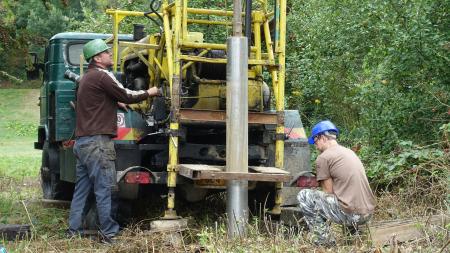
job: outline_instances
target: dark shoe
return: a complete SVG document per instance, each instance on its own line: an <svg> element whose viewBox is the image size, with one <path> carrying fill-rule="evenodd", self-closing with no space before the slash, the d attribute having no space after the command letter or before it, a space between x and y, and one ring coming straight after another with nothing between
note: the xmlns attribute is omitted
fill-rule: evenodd
<svg viewBox="0 0 450 253"><path fill-rule="evenodd" d="M319 247L330 248L335 247L337 246L336 241L332 240L333 241L313 241L313 243L314 245Z"/></svg>
<svg viewBox="0 0 450 253"><path fill-rule="evenodd" d="M358 235L360 234L360 230L358 226L347 226L343 228L346 236L346 234L347 234L351 236Z"/></svg>
<svg viewBox="0 0 450 253"><path fill-rule="evenodd" d="M118 237L117 239L118 234L117 234L113 236L107 236L100 234L100 243L105 244L112 245L117 243L118 241Z"/></svg>
<svg viewBox="0 0 450 253"><path fill-rule="evenodd" d="M80 238L82 235L82 233L78 231L75 231L68 229L65 232L65 237L68 239Z"/></svg>

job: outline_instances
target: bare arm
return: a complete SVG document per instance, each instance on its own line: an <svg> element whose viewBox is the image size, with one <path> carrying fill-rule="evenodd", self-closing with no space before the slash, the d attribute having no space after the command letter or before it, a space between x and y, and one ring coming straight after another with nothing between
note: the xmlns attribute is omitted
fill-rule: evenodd
<svg viewBox="0 0 450 253"><path fill-rule="evenodd" d="M127 104L121 102L117 102L119 108L124 110L124 111L128 112Z"/></svg>
<svg viewBox="0 0 450 253"><path fill-rule="evenodd" d="M327 178L329 179L322 180L320 181L320 185L322 189L325 193L333 194L333 182L331 178Z"/></svg>

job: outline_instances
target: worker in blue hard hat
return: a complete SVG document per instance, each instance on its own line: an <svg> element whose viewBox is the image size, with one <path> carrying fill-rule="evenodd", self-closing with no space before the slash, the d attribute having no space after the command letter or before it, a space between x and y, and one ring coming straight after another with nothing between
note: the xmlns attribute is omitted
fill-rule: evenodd
<svg viewBox="0 0 450 253"><path fill-rule="evenodd" d="M328 246L332 246L336 244L334 237L330 232L330 228L327 222L329 220L345 226L352 232L358 232L358 226L364 224L369 221L373 213L375 206L375 198L371 189L362 163L358 157L353 151L338 144L337 139L339 132L338 128L329 120L324 120L315 125L308 140L309 144L314 144L320 153L316 161L316 171L317 179L322 190L305 189L300 191L297 197L300 209L312 234L312 242L317 245Z"/></svg>

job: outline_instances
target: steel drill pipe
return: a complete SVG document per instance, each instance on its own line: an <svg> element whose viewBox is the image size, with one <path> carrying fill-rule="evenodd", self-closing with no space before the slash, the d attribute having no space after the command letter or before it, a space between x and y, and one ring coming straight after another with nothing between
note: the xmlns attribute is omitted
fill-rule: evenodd
<svg viewBox="0 0 450 253"><path fill-rule="evenodd" d="M226 122L226 170L229 172L248 172L248 63L247 38L241 36L228 38L227 45L228 50L227 73L227 104L226 111L227 115ZM227 187L227 203L228 225L228 233L230 237L241 236L246 234L246 227L248 219L248 182L244 180L229 180Z"/></svg>
<svg viewBox="0 0 450 253"><path fill-rule="evenodd" d="M241 16L242 10L242 4L241 0L234 0L233 3L233 37L241 37L242 35L242 14Z"/></svg>

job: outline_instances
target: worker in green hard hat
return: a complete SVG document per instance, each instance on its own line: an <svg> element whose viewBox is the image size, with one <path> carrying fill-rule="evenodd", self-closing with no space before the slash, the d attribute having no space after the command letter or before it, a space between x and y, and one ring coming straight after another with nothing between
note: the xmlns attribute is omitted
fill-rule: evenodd
<svg viewBox="0 0 450 253"><path fill-rule="evenodd" d="M95 39L91 41L90 41L84 45L83 50L83 54L85 59L89 62L93 56L95 56L103 52L110 50L110 47L101 39ZM112 63L111 61L111 65L112 67Z"/></svg>
<svg viewBox="0 0 450 253"><path fill-rule="evenodd" d="M362 163L356 154L351 150L342 146L336 141L339 134L338 128L329 120L325 120L318 123L313 127L311 135L308 139L309 144L314 144L317 149L320 153L316 160L316 166L317 180L323 190L304 189L300 191L297 197L300 209L312 234L312 242L317 245L328 246L334 246L336 243L327 221L331 221L346 226L350 232L354 233L358 232L358 226L367 223L370 219L373 213L375 206L375 198L371 189Z"/></svg>
<svg viewBox="0 0 450 253"><path fill-rule="evenodd" d="M117 116L118 102L127 104L139 102L153 96L159 95L158 87L153 87L146 90L130 90L125 88L108 69L113 65L112 55L107 44L102 39L95 39L85 44L83 51L85 59L89 62L88 69L79 82L77 93L76 121L74 153L76 158L76 183L70 210L69 223L69 235L83 234L82 227L83 213L89 195L94 192L100 227L100 232L103 242L109 243L113 241L119 230L119 225L114 219L114 198L118 191L115 164L116 154L113 139L117 134Z"/></svg>

